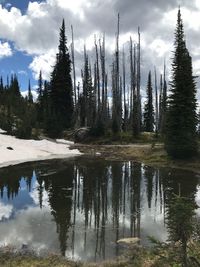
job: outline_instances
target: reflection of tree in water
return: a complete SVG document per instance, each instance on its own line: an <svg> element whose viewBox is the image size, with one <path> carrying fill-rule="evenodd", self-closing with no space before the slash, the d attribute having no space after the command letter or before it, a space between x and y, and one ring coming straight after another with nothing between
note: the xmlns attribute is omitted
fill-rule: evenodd
<svg viewBox="0 0 200 267"><path fill-rule="evenodd" d="M84 249L86 250L87 244L87 229L91 227L95 229L96 240L95 249L95 255L99 254L105 257L105 227L107 219L107 201L108 179L108 175L109 169L106 162L102 164L102 161L97 161L95 165L93 161L88 161L87 165L83 164L77 164L78 171L78 175L77 180L78 185L76 189L75 195L78 199L77 208L78 209L84 212L85 218L85 223ZM81 194L80 187L80 176L82 179L82 200L80 194Z"/></svg>
<svg viewBox="0 0 200 267"><path fill-rule="evenodd" d="M51 213L56 221L58 235L59 237L61 254L64 256L67 248L68 230L71 224L72 197L72 191L74 176L74 168L73 164L68 164L65 169L57 172L44 178L44 188L48 191L49 202L51 209ZM38 177L39 189L40 206L42 206L42 201L41 199L42 195L41 191L43 190L43 184L41 178Z"/></svg>
<svg viewBox="0 0 200 267"><path fill-rule="evenodd" d="M142 176L141 178L142 172L142 167L140 163L131 163L130 168L131 168L130 181L130 226L131 236L135 236L140 237L140 219L141 215L140 211L141 205L141 196L140 198L141 192L141 182Z"/></svg>
<svg viewBox="0 0 200 267"><path fill-rule="evenodd" d="M155 169L152 169L154 168L148 166L144 166L144 174L146 186L146 190L147 196L148 206L150 210L151 206L151 205L153 193L153 185L154 181Z"/></svg>
<svg viewBox="0 0 200 267"><path fill-rule="evenodd" d="M28 168L18 167L20 166L15 166L11 168L4 168L0 170L0 186L1 198L5 197L4 196L5 190L7 191L6 194L8 199L12 199L18 195L20 188L20 182L23 178L25 180L27 187L27 189L30 193L31 187L31 182L33 174L33 173L32 169Z"/></svg>
<svg viewBox="0 0 200 267"><path fill-rule="evenodd" d="M58 162L55 164L42 164L34 167L38 185L37 189L40 208L42 209L44 190L48 195L48 200L52 214L56 223L61 252L64 256L66 251L71 249L73 257L77 244L80 248L80 237L76 233L77 227L79 227L81 222L77 220L77 214L81 214L81 221L83 217L84 228L83 236L83 250L93 249L95 258L106 258L107 247L110 246L111 238L115 241L124 237L140 237L141 210L142 208L141 201L143 201L143 192L146 192L148 207L150 210L158 206L161 213L172 193L178 194L181 187L181 195L193 197L196 191L197 182L194 178L189 181L183 178L183 173L186 178L191 174L175 170L162 169L156 170L138 163L128 162L109 162L101 160L86 160L67 161L60 166ZM21 168L17 167L6 170L0 171L0 188L2 198L6 187L8 198L17 196L20 186L20 180L25 179L27 186L27 190L31 191L31 186L32 168ZM89 243L90 239L90 229L94 230L95 234L95 245L91 248ZM115 254L118 254L118 247L116 246Z"/></svg>

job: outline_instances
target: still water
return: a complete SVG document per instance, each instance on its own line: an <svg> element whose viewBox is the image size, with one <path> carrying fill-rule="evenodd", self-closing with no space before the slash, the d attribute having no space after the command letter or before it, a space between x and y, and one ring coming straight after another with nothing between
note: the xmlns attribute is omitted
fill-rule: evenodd
<svg viewBox="0 0 200 267"><path fill-rule="evenodd" d="M194 198L200 206L200 177L194 173L180 170L163 168L157 169L138 163L130 162L108 161L97 159L76 158L69 160L58 160L21 165L0 169L0 246L11 245L19 249L25 247L40 255L51 252L60 254L75 259L87 261L101 260L115 257L122 252L122 248L116 244L117 240L124 237L139 237L143 245L148 245L148 236L153 236L164 242L167 237L167 231L165 225L165 205L171 194L181 192L181 195Z"/></svg>

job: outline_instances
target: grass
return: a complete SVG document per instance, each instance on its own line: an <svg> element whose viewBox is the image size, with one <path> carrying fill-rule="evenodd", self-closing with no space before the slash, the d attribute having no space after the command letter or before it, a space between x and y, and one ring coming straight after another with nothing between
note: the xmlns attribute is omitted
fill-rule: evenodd
<svg viewBox="0 0 200 267"><path fill-rule="evenodd" d="M179 244L177 243L173 244L161 243L158 242L153 248L149 249L139 246L133 246L128 248L126 254L116 259L111 261L107 261L99 263L90 263L76 262L70 261L62 257L54 255L50 255L44 258L40 258L30 254L25 254L15 253L11 251L0 251L0 266L3 267L162 267L181 267L181 261L179 255ZM196 266L195 262L200 262L200 241L196 242L190 242L188 245L188 267L192 267L199 266L198 263Z"/></svg>
<svg viewBox="0 0 200 267"><path fill-rule="evenodd" d="M164 145L162 140L156 137L155 133L142 133L138 139L134 139L131 132L121 133L114 135L110 132L107 132L105 136L101 137L88 139L85 143L79 144L75 144L74 147L77 148L86 155L93 156L100 153L100 157L111 160L131 160L145 163L145 164L157 167L165 166L169 167L185 169L196 172L200 173L200 154L192 159L178 160L174 160L169 158L164 148Z"/></svg>

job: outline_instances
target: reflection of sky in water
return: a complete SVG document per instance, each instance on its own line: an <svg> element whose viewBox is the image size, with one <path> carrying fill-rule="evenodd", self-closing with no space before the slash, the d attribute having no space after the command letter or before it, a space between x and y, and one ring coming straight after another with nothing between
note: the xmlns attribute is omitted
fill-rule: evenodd
<svg viewBox="0 0 200 267"><path fill-rule="evenodd" d="M83 161L79 169L77 162L65 163L67 166L59 170L60 166L52 166L52 163L41 166L38 163L37 170L29 179L23 177L23 168L21 176L16 181L20 180L19 192L8 200L7 191L11 184L3 189L3 196L0 202L0 245L6 245L10 244L18 248L25 244L37 253L50 252L59 253L64 248L65 255L76 259L89 260L111 258L120 253L120 248L116 245L115 241L120 238L133 236L140 236L143 244L148 244L148 236L154 236L163 242L167 237L167 232L164 225L164 190L170 187L175 189L179 182L169 181L169 171L164 171L161 173L154 169L128 163L124 164L120 163L98 163L97 170L92 170L90 174L88 169L95 168L95 161L90 165ZM188 192L188 187L185 194L195 194L196 201L200 206L200 188L197 184L195 177L190 177L190 181L194 178L193 184ZM107 178L102 180L96 176L99 168L103 169L103 173L107 173ZM106 192L105 185L107 188L107 198L102 197L102 193ZM188 180L183 180L183 186L187 188ZM70 181L69 173L73 174L73 180ZM94 195L92 199L89 195L92 191ZM58 168L58 173L53 172L56 168ZM99 186L99 192L94 186ZM139 180L135 177L140 174ZM87 180L90 175L92 180ZM42 198L42 208L40 202ZM30 169L33 167L25 167ZM12 168L8 169L12 172ZM38 173L42 173L41 177Z"/></svg>

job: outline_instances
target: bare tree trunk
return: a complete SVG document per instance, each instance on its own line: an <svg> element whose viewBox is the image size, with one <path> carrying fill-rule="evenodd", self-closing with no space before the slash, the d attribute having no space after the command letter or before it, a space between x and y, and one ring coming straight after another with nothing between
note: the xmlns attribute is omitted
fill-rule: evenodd
<svg viewBox="0 0 200 267"><path fill-rule="evenodd" d="M113 73L112 71L113 79L113 83L112 81L113 87L112 89L113 93L113 111L112 126L113 132L119 132L121 129L121 116L122 110L121 93L120 83L119 66L119 18L119 13L118 15L117 33L116 38L116 44L115 59L113 65Z"/></svg>
<svg viewBox="0 0 200 267"><path fill-rule="evenodd" d="M97 92L98 98L97 96L98 108L98 117L100 113L101 100L100 97L100 82L99 67L99 60L98 47L96 41L96 37L95 39L95 43L96 59L96 71L97 87Z"/></svg>
<svg viewBox="0 0 200 267"><path fill-rule="evenodd" d="M160 76L160 86L159 101L159 117L158 128L159 133L161 129L162 114L162 101L163 87L163 82L162 73Z"/></svg>
<svg viewBox="0 0 200 267"><path fill-rule="evenodd" d="M159 116L158 111L158 95L157 80L157 75L156 68L154 68L155 80L155 131L157 136L158 134L158 120Z"/></svg>
<svg viewBox="0 0 200 267"><path fill-rule="evenodd" d="M123 104L124 114L124 131L128 130L127 129L127 112L126 97L126 75L125 60L125 56L124 47L123 49L123 102L124 106Z"/></svg>
<svg viewBox="0 0 200 267"><path fill-rule="evenodd" d="M130 79L131 83L130 88L130 116L131 126L133 123L133 99L134 83L134 77L133 62L133 50L132 39L130 36Z"/></svg>
<svg viewBox="0 0 200 267"><path fill-rule="evenodd" d="M74 86L74 98L75 108L76 106L77 101L76 90L76 75L75 64L74 49L74 38L73 27L71 24L72 43L71 49L72 59L73 75L73 80L74 84L73 88Z"/></svg>
<svg viewBox="0 0 200 267"><path fill-rule="evenodd" d="M141 131L141 120L142 122L141 117L142 114L141 109L141 100L140 89L141 75L141 71L140 66L141 62L140 41L140 29L138 26L138 45L137 62L137 101L138 105L137 103L138 113L138 133L142 132Z"/></svg>

